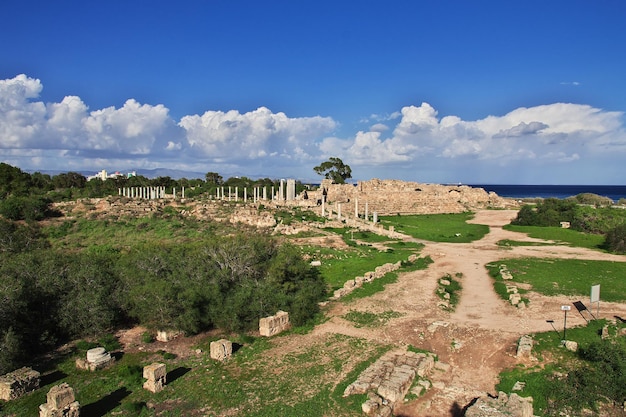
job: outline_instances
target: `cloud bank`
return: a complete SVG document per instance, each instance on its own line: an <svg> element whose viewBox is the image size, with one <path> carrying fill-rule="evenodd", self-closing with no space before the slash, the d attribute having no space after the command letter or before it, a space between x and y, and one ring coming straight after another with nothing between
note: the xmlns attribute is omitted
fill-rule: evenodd
<svg viewBox="0 0 626 417"><path fill-rule="evenodd" d="M41 81L22 74L10 79L0 80L0 160L28 170L113 170L163 167L201 172L215 171L228 175L235 172L241 175L315 179L312 167L332 156L340 157L352 167L354 178L395 178L429 182L504 183L622 183L621 165L626 156L626 131L622 112L609 111L582 104L556 103L527 108L521 107L500 116L491 115L479 120L468 121L452 115L443 117L428 103L406 106L389 116L370 115L363 120L372 123L370 128L347 137L334 136L339 124L330 117L317 116L296 118L262 107L249 112L209 110L201 115L188 115L174 121L165 105L142 104L131 98L123 106L92 110L77 96L66 96L60 103L45 103L39 100L43 87Z"/></svg>

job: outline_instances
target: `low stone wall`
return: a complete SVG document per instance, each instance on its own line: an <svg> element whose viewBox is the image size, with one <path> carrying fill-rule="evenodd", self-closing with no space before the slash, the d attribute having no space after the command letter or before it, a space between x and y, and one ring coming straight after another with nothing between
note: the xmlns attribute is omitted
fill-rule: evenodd
<svg viewBox="0 0 626 417"><path fill-rule="evenodd" d="M7 401L19 398L24 395L39 388L40 380L40 373L27 367L23 367L0 377L0 399Z"/></svg>
<svg viewBox="0 0 626 417"><path fill-rule="evenodd" d="M259 327L260 335L268 337L275 335L284 331L290 328L290 324L289 317L288 313L283 311L278 311L275 316L270 316L260 319L259 323Z"/></svg>

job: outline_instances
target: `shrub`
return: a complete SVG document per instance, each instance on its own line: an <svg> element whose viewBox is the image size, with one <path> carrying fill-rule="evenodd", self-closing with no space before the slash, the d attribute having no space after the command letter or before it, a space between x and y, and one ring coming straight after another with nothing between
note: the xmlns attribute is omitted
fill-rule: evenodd
<svg viewBox="0 0 626 417"><path fill-rule="evenodd" d="M615 253L624 254L626 253L626 224L622 224L609 231L606 236L604 246L607 250Z"/></svg>

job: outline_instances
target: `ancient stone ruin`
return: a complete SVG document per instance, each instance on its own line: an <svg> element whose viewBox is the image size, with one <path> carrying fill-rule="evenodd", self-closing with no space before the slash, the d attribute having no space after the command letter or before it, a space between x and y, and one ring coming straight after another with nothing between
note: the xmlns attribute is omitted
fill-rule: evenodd
<svg viewBox="0 0 626 417"><path fill-rule="evenodd" d="M345 390L343 396L362 394L368 394L368 399L362 405L363 412L369 417L384 417L391 416L396 403L401 402L411 387L416 377L422 378L427 376L434 367L434 357L428 354L406 351L396 352L388 352L377 361L360 374L356 381L349 385Z"/></svg>
<svg viewBox="0 0 626 417"><path fill-rule="evenodd" d="M143 388L154 393L162 391L166 383L166 365L162 363L154 363L143 368L143 377L147 381L143 384Z"/></svg>
<svg viewBox="0 0 626 417"><path fill-rule="evenodd" d="M181 331L169 330L159 330L158 332L157 330L156 340L162 342L168 342L172 340L181 335Z"/></svg>
<svg viewBox="0 0 626 417"><path fill-rule="evenodd" d="M525 357L530 359L533 345L533 341L532 337L528 335L524 335L519 339L516 357L521 358Z"/></svg>
<svg viewBox="0 0 626 417"><path fill-rule="evenodd" d="M219 339L221 340L214 341L210 343L210 358L220 361L224 361L228 359L232 356L232 344L229 340L223 339Z"/></svg>
<svg viewBox="0 0 626 417"><path fill-rule="evenodd" d="M94 371L106 368L113 364L115 362L115 358L111 356L109 352L106 351L104 347L98 347L87 350L86 358L78 358L76 361L76 367L79 369Z"/></svg>
<svg viewBox="0 0 626 417"><path fill-rule="evenodd" d="M40 373L27 367L23 367L0 377L0 399L7 401L16 399L26 394L39 388L40 380Z"/></svg>
<svg viewBox="0 0 626 417"><path fill-rule="evenodd" d="M290 328L289 313L282 311L278 311L274 316L270 316L260 319L259 323L259 327L260 335L268 337L278 334Z"/></svg>
<svg viewBox="0 0 626 417"><path fill-rule="evenodd" d="M43 404L39 406L39 417L80 417L80 405L75 399L74 391L66 382L51 388L47 395L47 403Z"/></svg>
<svg viewBox="0 0 626 417"><path fill-rule="evenodd" d="M465 417L533 417L533 397L522 397L514 393L508 395L504 392L500 392L497 398L485 397L478 398L474 404L467 408L465 412Z"/></svg>

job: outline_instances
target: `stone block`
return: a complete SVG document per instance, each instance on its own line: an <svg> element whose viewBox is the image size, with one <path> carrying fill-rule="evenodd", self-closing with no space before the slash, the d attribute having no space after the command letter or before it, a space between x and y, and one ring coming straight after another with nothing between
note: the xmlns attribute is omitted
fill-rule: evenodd
<svg viewBox="0 0 626 417"><path fill-rule="evenodd" d="M150 391L154 393L161 391L164 387L166 383L166 365L162 363L154 363L143 368L143 376L147 381L143 384L143 388Z"/></svg>
<svg viewBox="0 0 626 417"><path fill-rule="evenodd" d="M18 398L26 394L39 388L40 380L40 373L27 367L23 367L0 377L0 399L7 401Z"/></svg>
<svg viewBox="0 0 626 417"><path fill-rule="evenodd" d="M73 389L66 383L62 383L62 384L54 386L51 388L47 395L47 405L52 409L61 410L67 407L75 401L75 397Z"/></svg>
<svg viewBox="0 0 626 417"><path fill-rule="evenodd" d="M168 342L181 335L181 331L171 330L159 330L158 332L157 330L156 340L162 342Z"/></svg>
<svg viewBox="0 0 626 417"><path fill-rule="evenodd" d="M526 335L524 335L519 339L517 352L516 356L519 357L530 357L532 349L533 344L533 340L530 336Z"/></svg>
<svg viewBox="0 0 626 417"><path fill-rule="evenodd" d="M219 339L221 340L210 342L210 357L215 360L224 361L228 359L232 356L232 344L229 340L223 339Z"/></svg>
<svg viewBox="0 0 626 417"><path fill-rule="evenodd" d="M259 329L261 336L269 337L280 333L286 330L290 327L289 316L287 312L282 311L278 311L276 315L263 318L260 319L259 324Z"/></svg>

